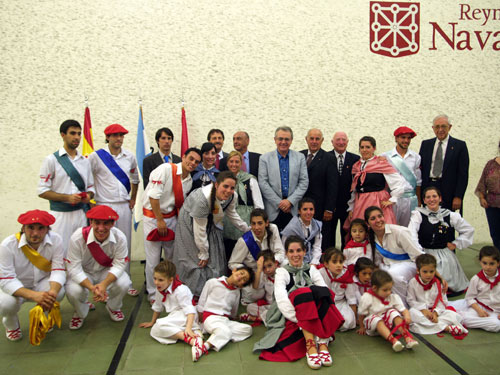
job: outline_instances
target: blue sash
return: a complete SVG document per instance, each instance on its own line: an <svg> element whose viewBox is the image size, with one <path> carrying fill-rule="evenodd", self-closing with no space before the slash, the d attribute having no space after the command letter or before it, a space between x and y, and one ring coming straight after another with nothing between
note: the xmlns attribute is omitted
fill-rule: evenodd
<svg viewBox="0 0 500 375"><path fill-rule="evenodd" d="M119 181L123 184L129 194L131 189L130 180L128 176L121 168L116 162L110 153L109 153L103 149L96 150L96 152L100 158L106 166Z"/></svg>
<svg viewBox="0 0 500 375"><path fill-rule="evenodd" d="M413 189L411 192L405 192L401 197L407 198L411 198L410 207L410 211L412 211L416 208L418 204L418 200L416 196L416 192L417 180L415 175L408 167L404 161L405 160L398 155L394 155L396 156L390 158L393 164L399 172L405 179L405 180L409 182Z"/></svg>
<svg viewBox="0 0 500 375"><path fill-rule="evenodd" d="M410 260L410 259L409 255L405 253L403 254L396 254L392 253L385 249L377 243L375 243L376 248L382 256L394 260L402 261L406 260Z"/></svg>
<svg viewBox="0 0 500 375"><path fill-rule="evenodd" d="M60 156L58 151L52 153L65 171L71 180L81 192L85 192L85 183L76 168L74 167L67 154ZM55 201L49 201L51 210L59 212L69 212L78 210L83 209L87 211L89 207L86 204L80 203L73 205L65 202Z"/></svg>
<svg viewBox="0 0 500 375"><path fill-rule="evenodd" d="M254 259L257 260L257 257L260 251L261 251L260 248L256 242L251 231L247 231L249 232L244 233L242 237L244 240L246 245Z"/></svg>

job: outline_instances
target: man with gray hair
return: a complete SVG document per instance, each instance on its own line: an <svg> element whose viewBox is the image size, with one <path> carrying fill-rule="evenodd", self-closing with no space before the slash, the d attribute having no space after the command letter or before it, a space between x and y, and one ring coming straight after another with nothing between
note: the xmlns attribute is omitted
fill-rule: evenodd
<svg viewBox="0 0 500 375"><path fill-rule="evenodd" d="M449 136L449 132L452 126L448 116L441 114L434 118L432 127L436 137L422 142L419 153L421 157L422 183L422 192L424 195L426 187L433 186L439 188L442 194L442 201L441 206L454 211L458 210L462 213L463 198L468 184L469 156L467 146L465 142Z"/></svg>
<svg viewBox="0 0 500 375"><path fill-rule="evenodd" d="M290 149L293 139L293 132L291 128L286 126L276 128L274 139L277 149L262 155L259 164L259 185L264 201L265 208L270 220L277 225L281 232L291 219L293 215L297 215L297 204L304 195L308 187L309 181L307 172L306 161L304 155Z"/></svg>
<svg viewBox="0 0 500 375"><path fill-rule="evenodd" d="M237 131L233 136L233 146L235 150L241 153L243 158L242 163L241 170L249 173L258 178L259 161L261 154L253 152L248 151L248 146L250 142L250 138L248 133L244 131ZM227 170L227 157L226 157L220 161L220 166L219 170L222 171Z"/></svg>

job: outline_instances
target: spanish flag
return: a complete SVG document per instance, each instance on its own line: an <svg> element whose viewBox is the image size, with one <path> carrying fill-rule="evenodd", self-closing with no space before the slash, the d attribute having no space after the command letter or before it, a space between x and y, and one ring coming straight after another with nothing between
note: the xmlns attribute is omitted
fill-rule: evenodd
<svg viewBox="0 0 500 375"><path fill-rule="evenodd" d="M83 156L88 157L88 155L94 152L93 140L91 120L90 116L90 112L88 106L86 106L85 111L84 125L83 134L83 145L82 152Z"/></svg>
<svg viewBox="0 0 500 375"><path fill-rule="evenodd" d="M185 111L184 106L185 105L182 105L181 116L181 123L182 127L181 138L181 154L179 155L183 156L185 152L189 147L188 134L187 124Z"/></svg>

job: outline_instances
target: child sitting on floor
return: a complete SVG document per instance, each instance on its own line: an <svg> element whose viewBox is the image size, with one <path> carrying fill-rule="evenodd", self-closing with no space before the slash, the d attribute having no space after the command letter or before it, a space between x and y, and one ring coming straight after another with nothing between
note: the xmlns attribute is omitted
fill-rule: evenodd
<svg viewBox="0 0 500 375"><path fill-rule="evenodd" d="M253 283L253 288L257 290L264 290L264 297L256 302L251 303L247 305L247 313L242 313L240 316L240 321L263 322L265 323L266 316L273 299L274 283L275 274L276 270L279 266L278 262L275 260L273 252L268 250L264 250L259 253L257 263L257 270L255 274L255 279Z"/></svg>
<svg viewBox="0 0 500 375"><path fill-rule="evenodd" d="M406 340L406 348L411 349L419 344L409 332L407 327L411 322L410 313L405 307L400 297L396 294L392 293L393 280L388 272L381 270L377 270L373 272L371 283L373 287L362 296L358 309L359 329L357 332L362 335L367 334L371 336L379 334L392 344L392 348L395 352L399 352L403 350L405 346L392 334L398 330Z"/></svg>
<svg viewBox="0 0 500 375"><path fill-rule="evenodd" d="M242 341L251 336L252 332L252 327L248 325L230 320L229 318L236 318L240 300L240 289L254 281L254 273L248 266L243 266L237 269L234 269L229 277L224 276L208 280L203 288L197 307L198 312L201 314L204 328L204 331L211 335L203 345L204 353L211 349L218 351L230 341L237 342Z"/></svg>
<svg viewBox="0 0 500 375"><path fill-rule="evenodd" d="M360 257L356 262L354 266L354 270L353 283L357 286L356 291L356 305L359 305L362 295L370 289L371 289L371 278L373 273L375 269L375 265L371 259L364 257Z"/></svg>
<svg viewBox="0 0 500 375"><path fill-rule="evenodd" d="M193 296L189 288L181 283L176 273L176 266L171 262L166 260L159 263L154 269L153 280L156 288L154 302L152 306L153 316L150 322L141 323L138 327L147 328L152 327L150 335L162 344L172 344L180 339L192 346L192 360L197 361L202 354L203 343L202 334L198 323L198 319L195 308L192 302ZM164 307L169 316L158 319Z"/></svg>

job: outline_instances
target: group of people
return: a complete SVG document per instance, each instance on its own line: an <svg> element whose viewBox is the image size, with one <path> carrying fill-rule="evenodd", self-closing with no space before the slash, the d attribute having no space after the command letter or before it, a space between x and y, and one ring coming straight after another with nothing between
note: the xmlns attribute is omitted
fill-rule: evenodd
<svg viewBox="0 0 500 375"><path fill-rule="evenodd" d="M248 133L238 130L233 137L234 152L223 153L224 132L213 128L201 148L188 148L181 157L170 152L174 136L169 128L160 128L154 136L159 150L145 158L142 167L144 182L143 217L146 290L154 313L151 321L142 323L156 340L167 344L182 340L191 345L194 362L210 349L219 350L228 342L244 340L253 333L250 325L228 319L264 323L269 330L254 348L263 360L288 361L306 357L311 369L333 364L328 348L336 330L358 329L359 334L379 334L390 341L395 352L418 345L408 330L421 333L448 332L460 339L468 333L463 324L499 332L498 282L499 248L487 247L480 255L482 270L469 284L454 251L471 246L474 230L461 216L463 200L468 181L469 158L466 143L448 135L451 125L447 116L441 115L432 120L436 138L423 141L419 155L408 148L416 133L406 126L395 130L395 149L376 157L376 139L367 135L359 141L360 156L347 152L348 138L344 132L334 133L331 153L322 149L323 135L319 128L307 131L307 149L299 152L289 149L293 141L293 129L283 126L275 130L276 149L262 155L248 151L250 139ZM92 291L94 302L104 302L112 321L123 321L122 302L125 295L136 296L130 276L131 236L131 211L136 202L139 181L138 164L133 154L122 147L127 130L117 123L104 129L107 146L85 158L77 151L82 134L79 122L69 119L59 126L64 146L43 160L37 194L50 202L50 213L34 209L19 216L22 231L4 240L0 246L0 311L9 341L22 338L17 314L24 300L36 301L47 312L66 294L74 309L69 329L80 329L93 305L87 298ZM499 165L498 158L488 163L477 190L481 205L486 208L494 245L498 239ZM458 313L447 309L446 292L459 294L468 289L464 302L456 304ZM341 250L335 249L337 226L340 222ZM241 301L248 312L236 315ZM405 340L404 346L393 333L400 332ZM159 318L163 308L170 314L165 318ZM204 342L202 331L212 335Z"/></svg>

